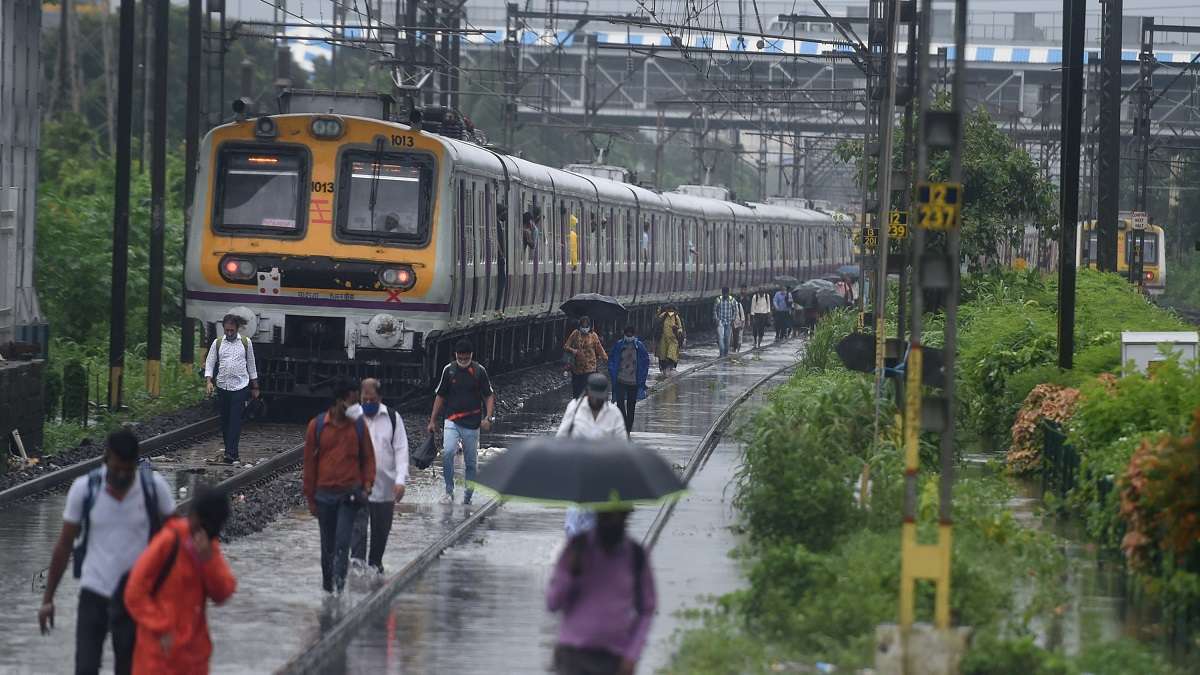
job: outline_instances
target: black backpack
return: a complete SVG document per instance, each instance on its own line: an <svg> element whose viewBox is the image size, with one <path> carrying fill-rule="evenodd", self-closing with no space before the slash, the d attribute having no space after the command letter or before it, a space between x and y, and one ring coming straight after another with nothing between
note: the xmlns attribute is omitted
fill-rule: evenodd
<svg viewBox="0 0 1200 675"><path fill-rule="evenodd" d="M80 523L80 531L73 549L73 575L76 579L81 577L84 559L86 555L90 529L90 513L103 486L102 467L98 467L87 474L87 491L85 495ZM140 483L150 526L148 541L161 529L164 519L159 510L158 502L157 487L153 479L154 467L148 459L140 459L138 465L138 479Z"/></svg>

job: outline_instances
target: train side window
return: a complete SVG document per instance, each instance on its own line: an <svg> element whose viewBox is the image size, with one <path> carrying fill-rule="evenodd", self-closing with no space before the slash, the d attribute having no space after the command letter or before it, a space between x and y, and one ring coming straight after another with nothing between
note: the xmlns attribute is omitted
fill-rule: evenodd
<svg viewBox="0 0 1200 675"><path fill-rule="evenodd" d="M353 150L342 155L338 187L338 233L344 237L363 240L412 244L423 244L429 237L434 179L434 159L425 153L401 153Z"/></svg>
<svg viewBox="0 0 1200 675"><path fill-rule="evenodd" d="M256 148L230 147L221 149L218 161L218 178L214 203L213 229L225 232L275 234L284 236L298 234L303 228L308 194L309 158L304 150L292 148Z"/></svg>

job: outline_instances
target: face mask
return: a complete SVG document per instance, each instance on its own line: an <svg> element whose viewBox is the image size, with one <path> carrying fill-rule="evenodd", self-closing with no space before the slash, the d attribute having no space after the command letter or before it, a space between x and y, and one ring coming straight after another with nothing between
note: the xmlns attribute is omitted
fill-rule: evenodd
<svg viewBox="0 0 1200 675"><path fill-rule="evenodd" d="M624 339L626 343L631 344L635 342L636 336L625 336Z"/></svg>
<svg viewBox="0 0 1200 675"><path fill-rule="evenodd" d="M587 326L581 326L579 329L580 333L585 334L585 335L589 333L590 333L591 328Z"/></svg>
<svg viewBox="0 0 1200 675"><path fill-rule="evenodd" d="M471 358L468 356L456 356L456 363L461 367L465 368L469 366L471 362Z"/></svg>
<svg viewBox="0 0 1200 675"><path fill-rule="evenodd" d="M132 486L134 479L134 472L124 473L116 473L109 471L106 479L109 485L116 491L121 492L128 490Z"/></svg>
<svg viewBox="0 0 1200 675"><path fill-rule="evenodd" d="M231 333L227 331L225 335L225 339L230 342L236 341L237 335L236 330Z"/></svg>
<svg viewBox="0 0 1200 675"><path fill-rule="evenodd" d="M361 411L365 414L372 417L378 413L380 408L380 402L361 403Z"/></svg>

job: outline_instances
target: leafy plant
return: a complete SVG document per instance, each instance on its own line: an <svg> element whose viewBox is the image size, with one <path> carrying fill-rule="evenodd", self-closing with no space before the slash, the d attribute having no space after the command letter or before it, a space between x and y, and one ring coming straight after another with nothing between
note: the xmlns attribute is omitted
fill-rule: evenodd
<svg viewBox="0 0 1200 675"><path fill-rule="evenodd" d="M1051 422L1060 425L1066 421L1074 411L1079 394L1079 389L1061 387L1050 384L1042 384L1035 387L1025 400L1012 426L1011 435L1011 444L1006 456L1007 465L1010 471L1017 474L1028 473L1040 469L1043 449L1043 434L1041 426L1042 422Z"/></svg>

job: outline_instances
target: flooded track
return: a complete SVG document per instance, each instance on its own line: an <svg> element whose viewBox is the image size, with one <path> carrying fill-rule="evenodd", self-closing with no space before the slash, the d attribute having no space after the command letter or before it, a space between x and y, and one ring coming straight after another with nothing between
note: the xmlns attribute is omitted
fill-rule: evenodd
<svg viewBox="0 0 1200 675"><path fill-rule="evenodd" d="M321 672L392 673L472 672L511 673L547 672L558 620L544 610L544 589L563 537L563 510L514 503L505 505L458 545L451 548L393 600L387 610L369 618L361 632L311 670ZM668 638L676 624L669 611L700 599L697 594L728 589L737 583L737 574L727 556L732 535L724 526L730 516L722 496L736 465L736 446L722 442L694 483L694 493L681 503L650 559L659 577L660 609L646 660L664 661L669 654ZM729 405L763 377L793 362L798 342L768 348L756 356L725 361L667 385L639 406L634 440L654 448L679 468L686 465L709 428ZM658 510L646 509L636 512L630 522L631 536L644 536Z"/></svg>
<svg viewBox="0 0 1200 675"><path fill-rule="evenodd" d="M272 522L265 530L230 542L223 549L239 581L239 591L226 606L209 608L210 629L215 646L212 672L255 673L275 670L309 646L379 585L374 579L352 575L346 596L337 607L325 607L320 590L319 553L316 523L302 507ZM34 578L48 563L50 552L61 528L65 486L56 493L9 505L0 511L0 560L5 564L0 587L10 606L0 619L0 673L69 672L73 656L77 581L66 574L56 596L57 628L46 638L38 634L35 618L41 595ZM395 524L384 563L392 574L468 516L463 505L445 506L436 503L442 492L440 468L412 472L407 495L397 507ZM527 400L518 412L507 415L494 432L482 438L481 461L523 435L553 431L561 415L564 396L561 389ZM179 487L187 488L199 476L212 483L232 476L237 469L204 463L221 447L215 434L172 457L156 457L156 464L180 498ZM243 460L257 463L292 447L303 439L299 425L263 425L245 429L242 442ZM717 355L714 348L687 349L677 380L694 367L714 371L719 367L704 365ZM662 393L663 407L679 407L679 393L670 382ZM562 512L555 512L555 529L561 524ZM111 654L106 646L105 662L111 664ZM790 353L794 347L778 347Z"/></svg>

